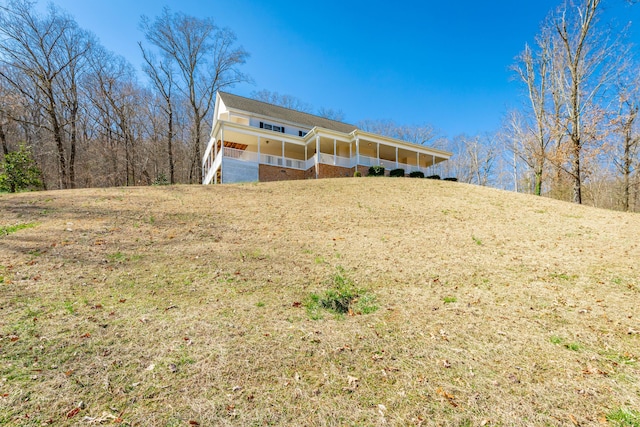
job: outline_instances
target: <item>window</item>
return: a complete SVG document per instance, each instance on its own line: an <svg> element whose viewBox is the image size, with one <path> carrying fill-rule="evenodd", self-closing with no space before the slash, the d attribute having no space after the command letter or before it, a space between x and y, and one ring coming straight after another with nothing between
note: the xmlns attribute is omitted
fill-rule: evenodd
<svg viewBox="0 0 640 427"><path fill-rule="evenodd" d="M262 128L268 130L272 130L276 132L283 133L285 133L285 129L283 126L279 126L266 123L262 122L260 122L260 128Z"/></svg>
<svg viewBox="0 0 640 427"><path fill-rule="evenodd" d="M301 137L305 137L307 134L307 132L300 130L299 132L299 136Z"/></svg>

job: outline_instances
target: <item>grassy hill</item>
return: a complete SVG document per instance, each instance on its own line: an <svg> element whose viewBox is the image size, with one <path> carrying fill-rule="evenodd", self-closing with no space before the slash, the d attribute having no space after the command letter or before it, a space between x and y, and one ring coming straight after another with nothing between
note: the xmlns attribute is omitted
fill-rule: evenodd
<svg viewBox="0 0 640 427"><path fill-rule="evenodd" d="M0 195L0 425L87 425L110 424L149 426L230 425L434 425L445 426L640 425L640 217L456 183L414 179L364 178L203 187L199 186L100 189Z"/></svg>

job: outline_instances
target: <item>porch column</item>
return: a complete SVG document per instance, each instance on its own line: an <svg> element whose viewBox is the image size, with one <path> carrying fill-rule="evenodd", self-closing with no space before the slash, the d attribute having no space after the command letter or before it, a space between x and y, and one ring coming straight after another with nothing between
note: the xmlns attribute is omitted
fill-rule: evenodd
<svg viewBox="0 0 640 427"><path fill-rule="evenodd" d="M284 168L285 164L285 142L283 139L282 144L282 165Z"/></svg>
<svg viewBox="0 0 640 427"><path fill-rule="evenodd" d="M418 170L420 170L420 154L419 152L415 154L417 154L417 160L416 165Z"/></svg>
<svg viewBox="0 0 640 427"><path fill-rule="evenodd" d="M435 174L435 155L432 155L432 172L430 173Z"/></svg>
<svg viewBox="0 0 640 427"><path fill-rule="evenodd" d="M261 163L260 148L260 144L261 138L259 135L257 138L257 150L258 164Z"/></svg>
<svg viewBox="0 0 640 427"><path fill-rule="evenodd" d="M337 158L336 155L337 157L336 148L336 140L335 137L333 141L334 143L334 155L333 164L336 165Z"/></svg>
<svg viewBox="0 0 640 427"><path fill-rule="evenodd" d="M356 169L357 171L357 167L360 163L359 156L359 137L356 137Z"/></svg>
<svg viewBox="0 0 640 427"><path fill-rule="evenodd" d="M305 168L306 166L306 162L308 159L308 153L307 146L306 143L304 147L305 151Z"/></svg>
<svg viewBox="0 0 640 427"><path fill-rule="evenodd" d="M380 165L380 161L379 150L380 152L379 147L380 149L379 144L380 143L377 143L377 165Z"/></svg>
<svg viewBox="0 0 640 427"><path fill-rule="evenodd" d="M220 154L223 158L224 156L224 127L221 127L221 132L220 130L221 137L221 141Z"/></svg>
<svg viewBox="0 0 640 427"><path fill-rule="evenodd" d="M352 162L352 145L353 144L349 143L349 162L350 166Z"/></svg>
<svg viewBox="0 0 640 427"><path fill-rule="evenodd" d="M316 137L316 150L315 169L315 176L317 180L319 177L319 170L320 150L320 137L318 134Z"/></svg>
<svg viewBox="0 0 640 427"><path fill-rule="evenodd" d="M395 151L396 163L396 168L397 170L399 166L398 155L398 147L395 147Z"/></svg>

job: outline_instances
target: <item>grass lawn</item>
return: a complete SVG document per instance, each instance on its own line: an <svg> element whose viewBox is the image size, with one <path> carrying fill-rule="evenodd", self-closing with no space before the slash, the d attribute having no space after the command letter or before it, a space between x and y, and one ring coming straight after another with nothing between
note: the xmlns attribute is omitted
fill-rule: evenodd
<svg viewBox="0 0 640 427"><path fill-rule="evenodd" d="M0 425L247 426L280 425L323 426L640 426L640 217L462 184L421 179L361 178L240 185L96 189L0 195Z"/></svg>

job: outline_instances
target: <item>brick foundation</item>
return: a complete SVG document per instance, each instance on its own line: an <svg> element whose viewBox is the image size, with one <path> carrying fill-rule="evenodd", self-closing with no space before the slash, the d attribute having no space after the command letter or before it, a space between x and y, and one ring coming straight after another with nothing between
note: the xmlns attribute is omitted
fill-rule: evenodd
<svg viewBox="0 0 640 427"><path fill-rule="evenodd" d="M328 178L349 177L353 177L354 169L331 165L323 164L319 164L319 178Z"/></svg>

